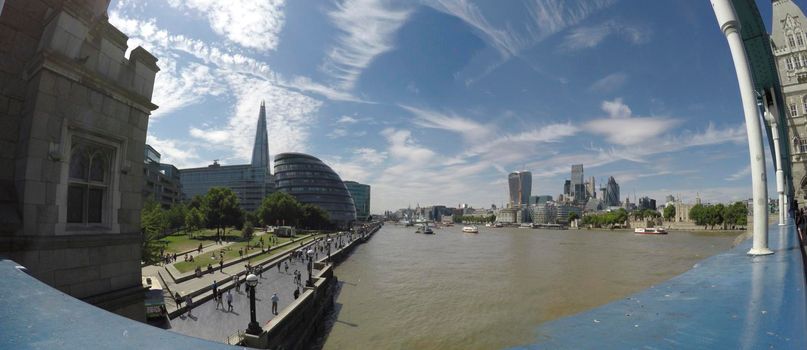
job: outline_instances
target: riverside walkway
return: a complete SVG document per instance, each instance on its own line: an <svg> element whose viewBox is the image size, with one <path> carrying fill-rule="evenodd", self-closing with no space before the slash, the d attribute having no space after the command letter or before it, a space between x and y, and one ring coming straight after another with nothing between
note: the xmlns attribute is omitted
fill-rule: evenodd
<svg viewBox="0 0 807 350"><path fill-rule="evenodd" d="M239 291L235 290L233 282L223 282L228 278L240 273L243 280L245 270L243 264L236 264L224 268L223 272L216 268L214 273L173 285L174 290L181 289L182 295L210 287L215 279L218 283L218 289L224 291L223 307L219 306L209 290L194 297L194 305L189 316L185 303L178 307L166 292L166 304L171 319L153 323L156 326L182 334L219 342L225 342L238 332L243 332L249 322L249 299L246 286L242 281ZM314 257L315 261L327 258L327 243L323 236L314 242L299 246L296 242L280 248L281 254L269 257L260 263L272 262L263 266L264 270L259 275L256 291L256 316L259 324L267 324L274 316L271 312L271 297L274 292L279 296L278 313L293 302L295 288L302 293L308 276L307 259L290 258L289 253L302 249L306 251L311 248L316 251ZM331 243L331 251L336 252L339 248L340 239L345 244L351 242L348 234L342 235L335 234ZM226 295L229 291L233 298L233 311L227 311ZM294 280L294 271L301 273L301 287L297 285ZM319 270L313 269L314 276L318 274Z"/></svg>

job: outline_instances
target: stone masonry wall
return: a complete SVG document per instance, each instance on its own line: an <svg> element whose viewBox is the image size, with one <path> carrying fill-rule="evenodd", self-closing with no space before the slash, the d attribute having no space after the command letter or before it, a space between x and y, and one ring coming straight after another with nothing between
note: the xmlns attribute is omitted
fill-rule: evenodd
<svg viewBox="0 0 807 350"><path fill-rule="evenodd" d="M144 319L142 303L143 292L140 279L140 216L143 154L149 115L157 107L150 101L157 67L155 58L140 47L133 49L128 60L125 56L128 38L108 23L106 16L108 0L7 0L0 16L0 165L0 257L6 256L26 266L35 277L73 296L136 319ZM114 151L104 205L104 222L96 225L67 223L67 177L71 154L71 141L76 137L84 137L110 144Z"/></svg>

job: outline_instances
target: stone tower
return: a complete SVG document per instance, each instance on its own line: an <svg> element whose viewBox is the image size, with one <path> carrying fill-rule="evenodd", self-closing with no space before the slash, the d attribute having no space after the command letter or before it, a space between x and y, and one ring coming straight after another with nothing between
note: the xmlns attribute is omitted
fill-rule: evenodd
<svg viewBox="0 0 807 350"><path fill-rule="evenodd" d="M802 202L807 198L807 52L807 20L802 10L792 0L772 0L773 10L771 44L775 58L783 93L783 98L788 119L788 132L791 138L788 143L790 148L791 160L791 171L796 199Z"/></svg>
<svg viewBox="0 0 807 350"><path fill-rule="evenodd" d="M126 59L128 37L109 23L107 17L108 0L7 0L3 5L0 23L0 165L0 257L8 257L26 267L34 277L70 295L103 308L137 320L145 320L141 274L141 216L144 149L149 116L157 107L151 101L155 75L159 70L156 58L141 47L134 48Z"/></svg>

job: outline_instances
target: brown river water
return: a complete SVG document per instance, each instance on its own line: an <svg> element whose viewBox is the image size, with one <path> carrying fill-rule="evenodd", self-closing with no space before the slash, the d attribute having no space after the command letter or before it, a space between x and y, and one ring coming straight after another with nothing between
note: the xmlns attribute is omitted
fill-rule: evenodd
<svg viewBox="0 0 807 350"><path fill-rule="evenodd" d="M414 228L387 224L367 243L358 247L335 271L341 286L323 338L314 347L328 349L496 349L532 343L536 326L544 322L581 312L627 296L685 272L700 260L730 248L737 233L708 233L672 232L667 235L638 235L625 231L572 230L568 231L481 227L478 234L461 233L461 226L437 229L435 235L416 234Z"/></svg>

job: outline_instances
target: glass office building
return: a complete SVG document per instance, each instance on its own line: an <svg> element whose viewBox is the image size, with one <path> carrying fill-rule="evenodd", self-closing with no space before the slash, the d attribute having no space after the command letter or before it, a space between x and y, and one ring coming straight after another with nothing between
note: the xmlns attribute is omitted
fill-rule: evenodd
<svg viewBox="0 0 807 350"><path fill-rule="evenodd" d="M329 213L331 221L338 226L347 226L356 220L356 207L353 199L345 184L338 175L332 169L317 158L310 155L298 153L282 153L275 156L274 168L276 184L276 190L291 194L302 203L317 205Z"/></svg>
<svg viewBox="0 0 807 350"><path fill-rule="evenodd" d="M344 182L354 201L356 210L357 219L361 221L366 221L370 215L370 196L371 192L370 185L363 184L353 181L346 181Z"/></svg>
<svg viewBox="0 0 807 350"><path fill-rule="evenodd" d="M260 108L259 118L253 148L252 160L250 164L223 166L216 161L208 167L180 169L180 179L185 198L189 199L197 195L205 195L211 187L227 187L233 190L238 197L241 208L247 211L254 211L259 207L263 199L274 191L274 183L269 164L268 135L267 128L265 106L262 101Z"/></svg>

